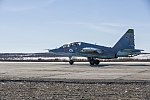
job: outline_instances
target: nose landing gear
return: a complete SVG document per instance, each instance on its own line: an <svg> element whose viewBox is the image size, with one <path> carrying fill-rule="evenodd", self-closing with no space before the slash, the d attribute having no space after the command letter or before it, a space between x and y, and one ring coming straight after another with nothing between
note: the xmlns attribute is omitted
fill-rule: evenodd
<svg viewBox="0 0 150 100"><path fill-rule="evenodd" d="M73 59L72 61L71 59L69 62L70 65L73 65L74 63Z"/></svg>

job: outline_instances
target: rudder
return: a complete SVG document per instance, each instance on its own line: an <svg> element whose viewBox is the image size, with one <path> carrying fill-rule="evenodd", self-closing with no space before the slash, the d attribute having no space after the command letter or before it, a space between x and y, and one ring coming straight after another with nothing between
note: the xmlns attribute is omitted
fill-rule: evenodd
<svg viewBox="0 0 150 100"><path fill-rule="evenodd" d="M128 29L128 30L121 38L114 46L113 48L115 52L118 52L119 50L130 49L135 49L134 38L134 29Z"/></svg>

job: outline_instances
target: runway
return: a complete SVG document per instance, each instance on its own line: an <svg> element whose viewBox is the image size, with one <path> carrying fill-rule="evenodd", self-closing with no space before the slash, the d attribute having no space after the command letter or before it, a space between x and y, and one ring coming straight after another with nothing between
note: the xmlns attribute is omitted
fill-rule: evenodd
<svg viewBox="0 0 150 100"><path fill-rule="evenodd" d="M83 63L77 62L76 61L74 65L70 65L66 62L49 62L43 63L45 62L40 63L34 62L36 63L30 62L0 62L0 76L1 80L4 79L15 79L13 80L20 79L43 79L41 80L48 79L89 79L94 80L92 79L99 80L150 80L150 62L101 62L100 65L96 66L90 66L89 63L85 62Z"/></svg>
<svg viewBox="0 0 150 100"><path fill-rule="evenodd" d="M135 100L150 100L150 62L101 62L99 66L90 66L88 62L81 63L77 62L73 65L70 65L66 62L55 62L41 63L37 62L33 63L29 62L0 62L0 99L3 100L25 100L23 99L32 100L88 100L117 100L121 99L128 100L130 99Z"/></svg>

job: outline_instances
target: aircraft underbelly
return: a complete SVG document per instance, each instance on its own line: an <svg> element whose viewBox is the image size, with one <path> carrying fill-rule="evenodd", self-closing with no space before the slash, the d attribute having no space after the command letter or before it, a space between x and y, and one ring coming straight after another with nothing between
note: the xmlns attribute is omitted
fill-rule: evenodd
<svg viewBox="0 0 150 100"><path fill-rule="evenodd" d="M83 53L85 54L81 53L79 54L80 56L89 57L97 58L104 59L108 59L116 57L115 56L111 54L87 54Z"/></svg>

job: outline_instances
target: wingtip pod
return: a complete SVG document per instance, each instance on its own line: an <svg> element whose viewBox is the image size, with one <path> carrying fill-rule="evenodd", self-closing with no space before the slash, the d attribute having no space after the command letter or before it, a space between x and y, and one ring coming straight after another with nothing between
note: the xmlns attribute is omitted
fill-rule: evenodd
<svg viewBox="0 0 150 100"><path fill-rule="evenodd" d="M128 29L126 33L134 33L134 29Z"/></svg>

